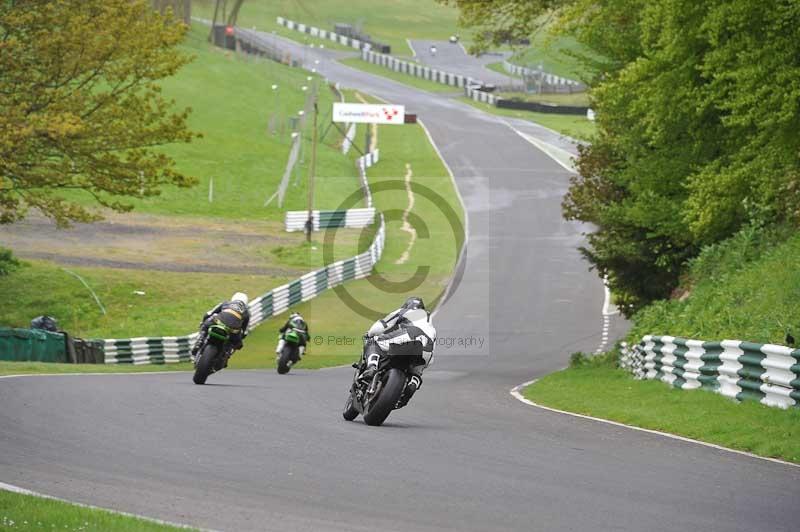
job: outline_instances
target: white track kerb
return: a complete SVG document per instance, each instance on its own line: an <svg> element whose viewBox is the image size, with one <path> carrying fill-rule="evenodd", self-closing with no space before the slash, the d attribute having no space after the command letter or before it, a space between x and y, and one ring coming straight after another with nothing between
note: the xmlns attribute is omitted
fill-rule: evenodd
<svg viewBox="0 0 800 532"><path fill-rule="evenodd" d="M751 453L693 439L651 429L643 428L614 421L582 414L575 413L541 405L524 397L521 392L527 387L535 383L539 379L534 379L513 387L509 392L514 398L523 403L544 410L556 413L598 422L656 435L688 443L695 444L760 460L763 460L796 468L800 468L800 464L797 464L774 458L764 457Z"/></svg>

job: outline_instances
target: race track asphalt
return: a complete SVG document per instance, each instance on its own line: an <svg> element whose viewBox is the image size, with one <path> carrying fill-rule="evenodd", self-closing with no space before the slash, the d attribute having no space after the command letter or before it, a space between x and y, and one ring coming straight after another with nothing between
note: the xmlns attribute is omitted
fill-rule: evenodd
<svg viewBox="0 0 800 532"><path fill-rule="evenodd" d="M468 55L465 49L461 44L445 41L423 40L412 40L411 43L416 53L417 60L422 64L446 71L471 77L488 84L501 85L519 85L522 81L486 68L488 64L502 61L504 57L510 55L509 53L487 53L476 57ZM435 46L436 52L432 54L431 47Z"/></svg>
<svg viewBox="0 0 800 532"><path fill-rule="evenodd" d="M577 252L585 227L561 220L560 203L570 174L516 133L505 120L481 112L450 97L427 93L333 62L330 53L309 52L327 78L406 106L421 117L455 176L469 215L469 238L461 283L435 316L440 337L484 339L482 346L439 348L435 365L426 372L424 386L408 407L393 413L381 429L343 421L340 414L351 377L351 369L296 370L284 377L270 371L226 371L212 377L206 387L195 386L187 373L86 376L38 376L0 379L0 481L68 499L212 529L235 530L467 531L594 530L791 531L800 523L800 469L703 446L537 409L509 396L512 386L566 366L570 351L594 349L600 342L604 290ZM624 331L625 322L613 319L612 337Z"/></svg>

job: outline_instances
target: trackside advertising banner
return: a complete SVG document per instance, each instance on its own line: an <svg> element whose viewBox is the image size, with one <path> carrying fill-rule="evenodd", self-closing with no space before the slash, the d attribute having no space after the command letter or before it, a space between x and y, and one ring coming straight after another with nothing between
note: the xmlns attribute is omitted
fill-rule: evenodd
<svg viewBox="0 0 800 532"><path fill-rule="evenodd" d="M333 103L333 122L358 123L395 124L403 124L405 119L404 105L359 104L345 103Z"/></svg>

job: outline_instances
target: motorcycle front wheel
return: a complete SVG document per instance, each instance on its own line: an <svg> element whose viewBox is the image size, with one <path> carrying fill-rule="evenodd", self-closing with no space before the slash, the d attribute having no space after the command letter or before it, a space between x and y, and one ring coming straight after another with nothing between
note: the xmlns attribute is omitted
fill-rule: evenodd
<svg viewBox="0 0 800 532"><path fill-rule="evenodd" d="M378 426L382 424L396 405L404 389L406 380L404 372L395 368L388 370L384 383L377 396L370 398L364 406L365 410L363 416L364 421L367 425Z"/></svg>
<svg viewBox="0 0 800 532"><path fill-rule="evenodd" d="M200 385L205 384L207 378L212 372L213 364L217 354L217 347L211 344L207 344L196 361L195 371L193 379L194 383Z"/></svg>
<svg viewBox="0 0 800 532"><path fill-rule="evenodd" d="M349 394L342 414L344 419L347 421L351 421L355 419L359 415L359 411L354 407L353 402L353 398L354 392L351 390L350 394Z"/></svg>

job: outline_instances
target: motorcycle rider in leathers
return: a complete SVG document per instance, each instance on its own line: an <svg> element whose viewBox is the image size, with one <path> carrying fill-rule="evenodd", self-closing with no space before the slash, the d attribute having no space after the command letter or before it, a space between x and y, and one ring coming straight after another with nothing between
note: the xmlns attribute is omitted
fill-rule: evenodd
<svg viewBox="0 0 800 532"><path fill-rule="evenodd" d="M410 364L409 369L411 376L403 395L405 404L422 385L422 374L425 368L432 363L436 336L436 331L432 324L430 315L425 309L423 300L418 297L409 297L402 306L382 319L375 322L366 335L367 339L362 358L362 366L366 364L366 369L360 374L360 379L371 379L377 370L380 358L389 351L391 344L403 344L416 341L420 342L422 346L422 355L418 355Z"/></svg>
<svg viewBox="0 0 800 532"><path fill-rule="evenodd" d="M246 336L250 318L248 306L249 298L245 293L237 292L232 297L230 301L224 301L205 313L203 320L200 326L197 340L191 352L193 362L196 358L200 347L204 342L209 328L215 319L219 319L232 330L228 343L228 350L225 354L224 367L227 367L228 360L235 350L243 348L243 340Z"/></svg>
<svg viewBox="0 0 800 532"><path fill-rule="evenodd" d="M284 333L293 328L298 334L300 341L298 348L298 355L301 359L305 352L308 340L310 339L308 325L301 315L297 312L293 312L283 326L279 329L280 337L275 351L278 358L286 342L284 338Z"/></svg>

